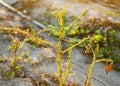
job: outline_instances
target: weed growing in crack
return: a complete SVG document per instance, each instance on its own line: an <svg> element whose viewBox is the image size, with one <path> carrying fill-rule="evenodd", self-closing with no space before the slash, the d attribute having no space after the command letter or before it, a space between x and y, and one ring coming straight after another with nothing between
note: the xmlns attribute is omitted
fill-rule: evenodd
<svg viewBox="0 0 120 86"><path fill-rule="evenodd" d="M75 27L76 29L76 25L75 25L81 18L83 16L87 13L85 12L83 12L81 16L80 16L72 22L67 26L65 26L65 24L64 20L66 15L68 11L68 5L64 11L62 11L60 10L55 13L54 15L56 18L58 22L59 26L57 27L53 26L49 26L49 29L51 29L50 33L55 36L58 37L57 51L58 53L57 61L58 67L58 74L60 86L63 86L63 83L66 83L66 81L69 75L70 75L69 72L71 68L72 62L71 64L72 50L73 48L81 44L85 41L87 40L87 38L83 39L83 40L76 44L72 45L66 49L64 50L62 50L62 46L64 38L66 37L69 32L71 32L71 34L75 34L74 33L71 29L72 26L74 30ZM65 74L64 74L63 73L61 65L63 55L67 52L69 52L67 63L67 67L65 71ZM66 76L62 76L64 75L65 75Z"/></svg>
<svg viewBox="0 0 120 86"><path fill-rule="evenodd" d="M18 38L15 38L11 35L10 35L13 43L11 44L13 45L9 46L9 50L11 50L13 54L14 57L11 65L12 68L15 68L17 64L18 58L17 54L17 50L18 50L20 45L19 40Z"/></svg>
<svg viewBox="0 0 120 86"><path fill-rule="evenodd" d="M58 37L58 48L57 46L58 54L57 62L58 64L58 73L60 84L60 86L62 86L63 82L65 83L67 79L68 75L69 77L69 73L71 66L71 58L72 48L73 48L80 45L86 47L86 52L92 51L93 56L93 60L88 70L88 74L85 81L84 86L90 86L90 81L92 77L92 71L96 63L101 62L105 62L110 64L106 64L106 73L107 73L111 70L113 65L113 61L111 59L107 59L101 58L103 59L97 59L98 54L99 50L99 43L103 40L103 36L100 34L94 34L93 36L89 36L89 35L84 38L81 39L83 40L77 40L75 41L77 42L73 41L73 39L69 41L64 39L66 37L73 36L77 34L81 34L84 35L85 31L83 30L79 33L78 28L79 23L75 25L76 21L77 23L78 21L81 17L85 15L85 13L83 13L83 15L79 17L74 21L67 26L64 25L64 20L67 9L66 9L62 12L63 11L58 11L56 15L55 13L55 16L58 22L59 26L55 27L56 26L49 26L50 29L51 27L51 31L50 33L55 36ZM69 52L68 60L67 65L67 67L65 73L64 80L63 77L63 73L61 67L62 56L67 52ZM62 45L62 40L64 40L68 42L68 43L72 43L74 44L70 47L64 50L61 49ZM73 26L73 29L71 29L71 26ZM95 52L94 50L95 47Z"/></svg>
<svg viewBox="0 0 120 86"><path fill-rule="evenodd" d="M20 77L24 76L24 72L23 74L24 71L22 71L22 67L17 64L19 60L19 58L17 57L22 56L21 53L23 51L21 51L24 45L24 44L28 42L28 43L33 44L38 47L44 45L49 45L55 47L54 44L51 43L45 40L44 40L40 37L39 36L40 33L45 31L45 30L37 32L34 30L31 31L31 32L24 30L19 29L21 28L10 28L0 27L0 29L1 33L5 33L9 35L11 37L12 41L12 45L10 47L9 45L9 50L11 50L13 54L14 59L13 57L12 62L10 66L11 67L6 67L6 69L1 71L1 73L0 73L5 80L7 79L11 79L17 76ZM3 60L4 59L1 59L1 63ZM19 37L20 34L20 39ZM21 38L22 36L22 40Z"/></svg>

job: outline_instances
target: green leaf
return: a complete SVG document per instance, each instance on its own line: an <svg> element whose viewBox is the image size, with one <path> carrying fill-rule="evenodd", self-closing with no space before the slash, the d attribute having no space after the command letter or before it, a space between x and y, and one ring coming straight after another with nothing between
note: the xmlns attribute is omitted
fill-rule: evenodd
<svg viewBox="0 0 120 86"><path fill-rule="evenodd" d="M15 69L17 70L19 70L23 67L20 66L16 66Z"/></svg>
<svg viewBox="0 0 120 86"><path fill-rule="evenodd" d="M12 79L15 77L15 72L10 72L10 76L9 74L11 80Z"/></svg>

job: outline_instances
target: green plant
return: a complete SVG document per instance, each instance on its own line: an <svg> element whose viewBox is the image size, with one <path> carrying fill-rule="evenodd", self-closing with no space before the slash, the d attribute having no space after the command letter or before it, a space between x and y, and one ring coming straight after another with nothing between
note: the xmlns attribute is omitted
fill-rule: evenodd
<svg viewBox="0 0 120 86"><path fill-rule="evenodd" d="M62 48L62 43L64 42L62 42L65 37L67 36L68 32L72 32L70 33L74 35L76 32L74 33L71 29L70 31L71 26L74 26L74 27L73 28L77 27L73 25L75 25L76 21L77 23L79 19L80 20L82 16L84 16L86 12L83 12L83 14L72 22L67 26L65 26L65 22L64 21L66 14L68 10L68 7L65 7L67 8L63 11L61 11L61 10L56 12L54 15L56 18L58 22L59 26L58 27L52 26L50 26L54 28L51 28L51 32L53 35L58 37L57 51L58 51L57 63L58 65L58 73L60 86L63 86L63 81L65 83L67 79L68 75L69 77L69 73L71 66L71 58L72 48L73 48L84 42L84 41L88 39L84 39L80 42L71 46L64 50L60 49ZM61 66L62 58L64 54L64 53L68 52L69 50L68 62L67 63L67 67L65 72L65 76L63 80L63 74Z"/></svg>
<svg viewBox="0 0 120 86"><path fill-rule="evenodd" d="M96 43L100 43L103 39L103 36L100 34L92 35L94 36L90 37L89 36L85 38L84 38L81 40L76 40L76 42L72 40L72 42L70 41L66 41L69 43L73 43L73 45L64 50L61 49L62 45L62 40L64 40L64 38L68 36L68 35L73 36L77 34L81 34L84 35L85 31L83 30L82 32L78 33L78 25L74 25L81 17L81 16L79 17L74 21L67 26L64 25L64 19L66 12L67 14L67 10L66 8L63 12L61 11L57 12L57 14L55 14L56 19L57 18L59 25L59 27L57 26L58 27L52 26L49 27L52 28L50 32L53 35L57 37L58 37L58 45L57 43L58 56L57 60L58 66L58 73L60 85L61 86L63 85L63 80L65 84L65 81L66 83L67 78L70 74L69 73L71 66L72 62L71 64L71 58L72 48L73 48L81 44L86 42L85 46L88 45L92 45L92 48L94 45L94 48ZM93 61L89 68L88 75L85 82L85 86L89 86L90 84L90 80L92 76L92 72L94 65L98 62L104 61L108 62L106 61L113 63L112 60L108 59L102 59L96 60L96 56L98 51L97 50L94 54L93 48L90 49L92 49L93 57ZM69 54L67 62L67 67L65 73L64 80L63 78L62 74L63 76L63 74L61 66L62 56L67 52L69 52ZM71 26L73 26L73 29L71 29ZM82 16L85 14L84 12Z"/></svg>
<svg viewBox="0 0 120 86"><path fill-rule="evenodd" d="M66 83L67 79L71 74L69 74L72 65L71 61L72 53L72 49L77 46L81 46L89 52L87 53L92 53L93 55L93 59L92 63L89 68L88 70L88 74L86 78L85 85L83 86L89 86L90 84L90 80L92 76L92 71L96 63L104 61L107 62L106 69L106 73L107 73L111 70L113 63L114 62L110 59L103 59L105 58L98 59L100 52L103 54L103 58L104 57L104 53L107 53L103 50L98 48L105 45L106 44L107 46L110 45L105 43L108 43L107 41L110 41L110 44L113 43L113 38L117 36L115 36L113 35L114 31L110 33L109 34L106 30L103 34L99 32L101 31L95 30L95 34L91 34L94 33L94 29L92 27L90 30L84 29L79 30L79 26L77 25L81 24L79 22L82 16L83 17L86 13L86 11L84 12L76 19L68 25L66 26L64 21L68 10L68 5L64 11L60 10L56 12L55 12L54 16L55 16L58 22L58 26L52 26L54 25L49 26L49 29L44 29L38 32L37 32L34 30L32 30L28 32L20 29L21 28L0 28L1 33L3 31L9 33L7 34L15 34L15 32L20 33L24 38L23 43L21 44L20 43L18 39L16 39L11 35L11 36L13 43L11 47L10 48L12 51L14 55L14 58L12 64L12 68L16 69L17 65L17 50L20 48L19 45L23 46L25 42L27 42L39 47L44 45L48 45L53 47L57 49L57 57L56 62L57 60L58 69L59 85L62 86ZM45 40L40 37L40 34L43 32L45 32L48 31L52 34L58 38L58 42L57 45L54 44ZM63 72L61 64L62 64L62 58L65 53L66 53L68 52L67 66L64 74L64 72ZM63 41L66 41L70 46L64 50L62 49ZM71 40L66 40L67 37L71 36L69 37L75 37L75 39L71 38ZM113 37L110 39L108 38L108 34ZM82 36L81 39L77 39L77 36ZM12 75L11 73L12 77L14 75L11 71ZM110 64L107 63L111 62L110 63ZM18 68L19 70L19 67Z"/></svg>
<svg viewBox="0 0 120 86"><path fill-rule="evenodd" d="M67 63L67 67L65 71L64 80L63 78L65 84L67 80L67 78L72 74L69 74L72 64L71 60L72 56L72 49L68 50L68 56Z"/></svg>
<svg viewBox="0 0 120 86"><path fill-rule="evenodd" d="M3 80L6 80L16 78L14 77L18 76L19 73L21 73L21 66L15 66L15 68L11 67L1 67L0 69L0 73L2 77Z"/></svg>
<svg viewBox="0 0 120 86"><path fill-rule="evenodd" d="M92 20L85 21L85 24L80 25L78 28L78 32L73 38L71 35L71 41L72 39L74 43L76 40L76 42L86 37L91 37L92 39L90 43L90 40L85 41L84 43L79 46L80 47L84 49L86 51L84 52L88 54L86 55L90 55L91 57L92 53L89 49L90 48L86 49L88 44L90 44L91 45L94 50L95 48L95 44L98 43L100 47L98 48L100 48L98 52L97 59L103 58L107 58L112 59L114 63L120 62L119 61L119 55L120 53L118 52L120 47L119 45L120 41L119 38L119 34L120 34L118 30L116 30L116 28L109 27L112 26L108 23L110 22L105 22L107 23L103 24L103 27L102 25L103 29L100 29L101 26L99 26L99 21L101 20L97 19L92 19ZM116 64L113 65L116 66ZM100 24L102 23L101 21ZM92 24L94 25L91 25Z"/></svg>
<svg viewBox="0 0 120 86"><path fill-rule="evenodd" d="M91 64L88 69L88 74L85 81L84 86L90 86L90 81L92 77L92 71L96 63L102 62L106 62L107 63L106 66L106 73L107 73L111 70L113 65L113 61L110 59L96 59L97 53L98 55L99 48L99 44L96 44L96 49L94 51L91 45L89 45L89 47L91 50L93 54L93 59Z"/></svg>
<svg viewBox="0 0 120 86"><path fill-rule="evenodd" d="M17 39L19 38L15 38L11 35L10 35L12 39L13 43L12 46L9 47L12 52L13 52L14 56L14 58L12 64L12 68L16 70L17 65L17 61L18 57L17 54L17 50L21 48L24 44L26 42L28 42L37 45L35 46L39 46L47 44L56 48L57 48L58 52L58 56L57 60L58 66L58 74L59 78L60 86L64 86L63 85L63 79L64 81L65 84L67 79L67 78L70 74L69 73L71 66L71 56L72 48L73 48L81 44L88 39L86 38L76 44L72 45L66 49L64 50L60 49L62 48L62 42L65 36L65 30L63 30L67 27L64 27L63 22L63 20L61 22L61 18L63 19L63 17L60 17L60 19L58 20L60 27L61 30L59 31L60 35L58 39L58 43L59 44L55 45L54 44L42 39L42 38L39 37L39 34L46 31L50 31L48 30L44 30L37 32L33 30L31 32L27 32L22 30L18 28L14 29L16 28L0 28L1 31L4 32L8 33L9 34L15 34L15 32L17 33L21 33L22 36L26 36L25 37L22 43L19 43L21 42ZM67 52L69 51L68 61L67 64L67 68L64 75L65 75L64 80L63 78L63 73L61 72L63 72L61 67L61 63L63 55ZM65 17L65 13L63 14L61 10L60 13L61 11L61 15L58 16L58 17L62 15L62 16L64 15Z"/></svg>
<svg viewBox="0 0 120 86"><path fill-rule="evenodd" d="M33 30L31 32L25 31L27 30L22 30L19 28L10 28L0 27L0 30L2 34L3 32L7 34L11 37L11 41L12 45L10 47L9 45L9 50L11 50L13 54L13 57L12 62L9 68L8 66L6 70L1 72L1 74L4 80L5 79L11 79L18 75L18 73L21 73L22 72L21 68L23 68L16 63L19 61L19 58L17 57L21 56L21 52L22 48L26 42L32 43L37 46L42 46L40 45L47 44L53 46L54 46L53 44L46 41L39 37L39 35L40 33L45 31L45 30L37 32ZM23 40L19 38L18 37L19 34L22 38L23 36ZM1 62L4 62L3 58L2 60L1 58ZM20 41L21 40L23 41Z"/></svg>
<svg viewBox="0 0 120 86"><path fill-rule="evenodd" d="M1 74L3 78L3 80L13 79L15 76L15 72L13 70L12 72L10 68L6 68L6 71L5 69L3 73L3 69L1 70Z"/></svg>
<svg viewBox="0 0 120 86"><path fill-rule="evenodd" d="M20 46L19 39L17 37L16 39L11 35L10 35L13 43L10 47L9 45L9 49L13 52L14 59L13 57L12 65L11 65L14 69L16 65L18 60L17 54L17 50L21 47L18 46Z"/></svg>

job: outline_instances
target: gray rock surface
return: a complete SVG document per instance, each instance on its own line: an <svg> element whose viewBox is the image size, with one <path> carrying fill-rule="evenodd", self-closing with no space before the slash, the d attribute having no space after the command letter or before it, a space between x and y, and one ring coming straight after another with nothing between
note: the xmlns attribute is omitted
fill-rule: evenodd
<svg viewBox="0 0 120 86"><path fill-rule="evenodd" d="M28 75L31 76L37 76L37 74L42 74L46 73L55 74L57 73L57 69L56 56L57 58L56 50L50 47L46 47L40 48L35 47L34 49L30 48L32 47L31 45L26 43L24 46L23 51L24 51L23 54L28 51L30 53L28 54L31 59L32 60L28 63L19 63L24 67L25 67L28 72ZM75 73L75 75L74 76L70 76L68 80L73 81L79 84L79 86L83 86L83 84L85 80L87 74L88 68L91 62L92 57L88 57L83 54L79 48L75 48L74 50L73 48L72 63L72 67L71 71ZM105 64L101 63L97 63L93 71L93 75L92 80L91 82L92 86L120 86L120 72L115 71L113 70L107 75L106 76L105 69ZM6 21L0 20L0 26L13 27L17 25L23 26L22 25L24 24L21 22L21 18L17 15L13 13L8 11L7 9L2 6L0 6L0 14L1 19L2 17L9 18ZM5 82L0 78L0 86L33 86L30 80L28 79L18 78ZM0 56L3 57L4 55L5 54L10 56L11 57L13 56L9 54L12 52L8 51L8 46L12 43L8 40L9 38L10 37L5 37L4 39L3 35L0 35ZM54 5L52 7L56 6L56 7L65 5L68 2L64 2L64 0L56 0L53 2L52 0L46 0L46 4L47 3ZM79 5L75 5L73 4L70 8L70 12L73 12L73 14L79 15L82 9L80 9L84 4ZM51 39L51 36L47 34L44 35L44 36L46 40L50 41L56 44L57 42L55 38L53 36ZM95 11L93 12L92 11L89 13L94 13L92 14L96 15L92 17L99 16L95 13L101 14L100 13ZM66 63L65 62L66 59L64 59L63 64L63 68ZM89 4L92 5L94 9L95 8L93 4ZM35 27L35 29L37 29L38 30L40 28ZM15 17L10 17L10 20L9 17L9 16L13 16ZM0 63L0 66L4 65ZM73 7L77 9L75 9L71 8ZM88 7L87 8L83 8L83 9L87 9ZM34 11L36 10L33 10L34 14L35 12ZM27 22L27 20L24 21ZM9 1L11 0L6 0ZM55 1L57 1L56 3ZM102 15L104 15L103 13ZM36 65L33 65L34 64ZM31 66L32 65L34 66Z"/></svg>

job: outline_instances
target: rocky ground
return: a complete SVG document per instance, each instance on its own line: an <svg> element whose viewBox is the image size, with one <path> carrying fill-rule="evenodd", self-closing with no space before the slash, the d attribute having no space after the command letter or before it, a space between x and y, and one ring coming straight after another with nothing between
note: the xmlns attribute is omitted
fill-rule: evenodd
<svg viewBox="0 0 120 86"><path fill-rule="evenodd" d="M0 76L0 86L58 86L57 81L58 79L56 75L57 75L57 68L56 57L57 59L56 51L55 49L48 46L42 47L36 47L27 43L26 43L23 48L23 52L22 53L23 55L28 54L29 58L30 59L23 57L23 59L17 63L23 67L23 75L21 75L11 80L4 81L2 78L2 76ZM75 48L74 50L73 48L72 63L72 67L71 72L74 72L75 74L74 76L70 76L68 80L72 83L77 83L78 85L79 86L83 86L83 84L85 80L87 74L87 70L89 66L91 63L91 57L88 57L83 54L81 49L77 48ZM119 86L120 84L120 72L113 70L107 75L106 76L105 69L105 64L101 63L97 63L93 71L93 74L91 86ZM30 27L31 24L33 28L37 30L38 30L42 29L38 27L30 21L21 17L15 13L10 10L9 10L2 5L0 5L0 27L14 27L19 26L23 28ZM3 57L7 57L9 58L8 61L2 62L4 63L0 63L0 67L5 69L3 71L6 70L13 55L12 56L11 51L8 50L8 46L12 44L11 43L10 37L4 34L0 34L0 55L3 59ZM66 7L65 6L60 4L67 4L67 2L63 0L60 0L62 1L57 0L56 1L46 0L47 1L43 2L42 7L42 9L40 9L39 9L41 5L36 6L32 11L28 11L33 14L28 15L31 16L35 19L37 18L40 22L41 21L46 17L44 15L41 19L41 17L38 17L42 15L42 14L36 12L41 12L41 10L43 11L45 9L49 10L48 6L47 8L43 7L43 6L47 6L47 5L52 8L49 9L54 9L58 8L58 5L62 8ZM106 15L107 14L103 12L97 10L98 8L95 9L90 11L85 18L88 17L88 18L95 17L99 17L103 19L106 18L112 21L119 23L119 19L118 15L117 17L111 14L110 16ZM69 13L75 14L75 16L80 14L82 10L87 9L89 9L89 6L85 4L86 8L82 8L84 4L78 5L78 3L73 3L70 8ZM57 42L57 40L53 37L46 33L43 35L45 39L54 43L55 45ZM96 7L94 3L89 2L91 6L92 5L91 9ZM50 17L50 22L54 23L53 18L51 18ZM4 1L9 1L9 4L13 4L10 0L6 0ZM63 68L66 63L64 61L63 63ZM98 5L99 7L103 8L103 6ZM40 2L36 4L40 4L42 2ZM72 86L77 86L75 85L69 85ZM46 20L47 23L49 20ZM43 13L47 14L46 12ZM66 60L65 57L64 60ZM58 1L59 1L59 4L58 3Z"/></svg>

